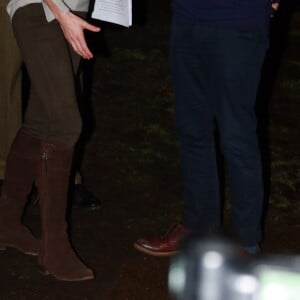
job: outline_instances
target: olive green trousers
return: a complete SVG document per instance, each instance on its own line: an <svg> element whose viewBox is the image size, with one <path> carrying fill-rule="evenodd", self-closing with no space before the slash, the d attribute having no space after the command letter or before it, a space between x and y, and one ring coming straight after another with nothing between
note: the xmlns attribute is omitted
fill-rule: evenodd
<svg viewBox="0 0 300 300"><path fill-rule="evenodd" d="M1 60L0 67L0 179L3 179L4 175L5 165L6 158L12 142L15 137L17 132L21 126L22 120L21 86L22 76L22 72L21 68L22 64L22 60L20 52L15 40L12 30L12 26L6 11L6 7L8 0L0 0L0 56Z"/></svg>
<svg viewBox="0 0 300 300"><path fill-rule="evenodd" d="M12 21L13 31L24 61L31 83L28 102L22 126L22 130L27 134L40 140L47 141L66 148L73 148L77 141L81 132L82 121L79 111L77 99L76 83L75 79L79 66L80 58L71 48L65 38L60 26L57 21L47 22L42 5L39 3L27 5L18 9L14 15Z"/></svg>

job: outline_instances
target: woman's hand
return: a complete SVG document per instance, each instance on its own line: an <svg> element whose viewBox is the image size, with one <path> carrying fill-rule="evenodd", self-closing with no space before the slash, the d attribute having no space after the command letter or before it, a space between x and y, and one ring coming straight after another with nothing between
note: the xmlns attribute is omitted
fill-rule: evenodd
<svg viewBox="0 0 300 300"><path fill-rule="evenodd" d="M88 47L84 35L84 30L88 30L94 32L99 32L100 28L92 25L87 22L69 11L65 12L59 12L56 18L60 25L66 39L70 44L75 52L85 59L89 59L93 58L93 54Z"/></svg>
<svg viewBox="0 0 300 300"><path fill-rule="evenodd" d="M52 0L42 0L49 8L52 12L56 19L60 25L64 35L66 39L70 44L75 52L83 58L88 59L93 58L93 55L87 45L84 34L84 30L88 30L94 32L99 32L100 28L92 25L87 22L81 18L69 11L64 11L59 8Z"/></svg>

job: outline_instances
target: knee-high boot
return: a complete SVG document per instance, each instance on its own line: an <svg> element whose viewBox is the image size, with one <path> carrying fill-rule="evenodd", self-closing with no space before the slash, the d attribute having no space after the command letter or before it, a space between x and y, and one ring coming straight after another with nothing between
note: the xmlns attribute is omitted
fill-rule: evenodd
<svg viewBox="0 0 300 300"><path fill-rule="evenodd" d="M92 279L94 278L93 271L80 261L72 248L68 238L67 230L66 215L67 195L69 184L70 171L73 157L73 150L63 148L55 144L46 142L42 142L40 166L37 178L37 182L40 200L39 200L41 212L42 232L42 238L41 245L38 256L38 260L41 272L47 275L50 274L59 280L70 281L78 281Z"/></svg>
<svg viewBox="0 0 300 300"><path fill-rule="evenodd" d="M23 211L27 201L27 197L31 189L36 176L38 156L40 149L40 144L39 140L32 137L20 130L17 135L12 145L6 161L5 177L1 193L0 208L0 240L1 248L12 247L26 254L33 255L38 255L39 242L32 234L30 230L26 226L22 224Z"/></svg>

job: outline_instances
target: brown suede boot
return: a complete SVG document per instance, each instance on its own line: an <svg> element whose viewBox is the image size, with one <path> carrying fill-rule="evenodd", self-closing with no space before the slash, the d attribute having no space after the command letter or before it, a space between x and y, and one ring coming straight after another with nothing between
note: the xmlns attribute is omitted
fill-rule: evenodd
<svg viewBox="0 0 300 300"><path fill-rule="evenodd" d="M32 185L35 179L37 167L37 159L40 147L39 141L20 130L15 139L12 145L6 161L5 179L2 187L0 205L0 239L1 249L4 250L8 247L15 248L26 254L33 255L38 255L39 241L33 236L31 232L22 222L23 211L27 201L27 197L32 187Z"/></svg>
<svg viewBox="0 0 300 300"><path fill-rule="evenodd" d="M86 267L79 259L72 248L68 239L67 231L66 216L67 195L69 183L70 170L72 162L73 152L71 149L65 149L52 143L43 142L41 151L40 170L37 179L37 183L39 192L42 224L42 240L38 258L38 262L42 273L46 275L51 274L58 280L71 281L79 281L93 279L94 275L92 270Z"/></svg>

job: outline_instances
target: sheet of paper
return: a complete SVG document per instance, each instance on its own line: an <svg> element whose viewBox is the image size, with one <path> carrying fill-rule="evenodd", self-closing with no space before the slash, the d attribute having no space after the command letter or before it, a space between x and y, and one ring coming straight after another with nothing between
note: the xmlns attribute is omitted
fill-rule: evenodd
<svg viewBox="0 0 300 300"><path fill-rule="evenodd" d="M93 18L117 24L128 27L132 25L132 0L95 0L94 8L92 14L92 18Z"/></svg>

